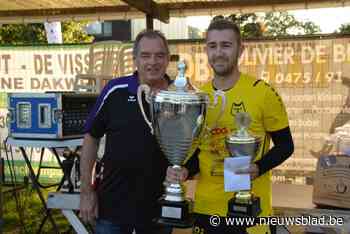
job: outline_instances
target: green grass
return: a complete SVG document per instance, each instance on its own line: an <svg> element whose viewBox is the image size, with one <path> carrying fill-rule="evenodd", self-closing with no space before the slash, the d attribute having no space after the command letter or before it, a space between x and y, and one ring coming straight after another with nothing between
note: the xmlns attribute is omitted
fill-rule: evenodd
<svg viewBox="0 0 350 234"><path fill-rule="evenodd" d="M4 223L3 232L4 234L21 233L25 234L30 233L37 233L40 226L41 221L45 216L45 212L39 197L36 192L31 185L27 185L27 186L20 190L16 192L17 196L17 204L14 191L4 192L13 189L9 187L3 187L3 215ZM71 228L68 222L59 210L52 210L53 217L56 223L59 228L60 233L73 233L73 231L67 232ZM47 219L41 233L54 233L51 223ZM42 190L44 194L45 200L47 197L47 193L50 192L55 191L55 188L49 188L51 189Z"/></svg>

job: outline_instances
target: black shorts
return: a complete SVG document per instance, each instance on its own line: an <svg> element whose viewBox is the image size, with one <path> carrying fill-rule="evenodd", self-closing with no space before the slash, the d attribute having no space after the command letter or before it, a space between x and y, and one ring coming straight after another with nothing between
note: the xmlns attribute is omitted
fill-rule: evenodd
<svg viewBox="0 0 350 234"><path fill-rule="evenodd" d="M245 227L226 225L224 217L206 215L195 213L195 221L193 229L193 234L247 234L246 227ZM218 220L220 217L220 223Z"/></svg>

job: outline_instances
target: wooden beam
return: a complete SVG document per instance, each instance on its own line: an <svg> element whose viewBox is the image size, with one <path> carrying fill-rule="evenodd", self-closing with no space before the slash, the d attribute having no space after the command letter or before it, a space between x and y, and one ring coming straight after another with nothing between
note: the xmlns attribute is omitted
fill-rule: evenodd
<svg viewBox="0 0 350 234"><path fill-rule="evenodd" d="M146 0L142 1L138 0L121 0L126 3L130 6L135 8L140 11L144 12L146 15L148 14L161 21L165 23L169 23L169 12L168 8L165 7L158 4L152 0Z"/></svg>
<svg viewBox="0 0 350 234"><path fill-rule="evenodd" d="M151 15L147 14L146 15L146 28L149 29L153 30L154 26L153 21L153 17Z"/></svg>
<svg viewBox="0 0 350 234"><path fill-rule="evenodd" d="M16 16L20 17L27 16L45 16L66 15L74 15L93 14L100 13L98 12L105 13L109 13L122 14L122 12L127 12L131 10L131 6L121 5L119 6L97 7L74 8L69 8L49 9L44 9L22 10L12 10L0 11L0 17L3 16L3 17Z"/></svg>
<svg viewBox="0 0 350 234"><path fill-rule="evenodd" d="M209 1L203 2L192 0L187 1L169 2L165 2L160 5L167 8L170 12L174 10L186 10L209 9L222 9L235 7L240 8L249 7L270 6L279 5L302 4L306 6L311 6L314 4L330 4L341 5L343 1L349 3L349 0L344 0L340 1L340 0L335 1L329 0L263 0L265 1L257 0L247 0L243 1L241 0L219 1Z"/></svg>

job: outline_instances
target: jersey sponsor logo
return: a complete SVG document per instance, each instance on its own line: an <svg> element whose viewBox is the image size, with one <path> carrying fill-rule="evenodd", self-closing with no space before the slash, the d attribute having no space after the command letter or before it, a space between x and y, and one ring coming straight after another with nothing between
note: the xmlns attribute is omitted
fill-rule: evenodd
<svg viewBox="0 0 350 234"><path fill-rule="evenodd" d="M227 135L225 134L229 133L229 129L228 129L225 127L221 128L217 128L211 129L211 132L210 130L211 135Z"/></svg>

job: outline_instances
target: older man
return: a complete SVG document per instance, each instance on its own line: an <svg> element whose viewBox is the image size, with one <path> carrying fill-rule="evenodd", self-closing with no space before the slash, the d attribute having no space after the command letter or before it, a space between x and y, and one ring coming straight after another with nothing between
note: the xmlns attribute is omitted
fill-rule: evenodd
<svg viewBox="0 0 350 234"><path fill-rule="evenodd" d="M86 221L92 221L96 219L96 234L130 234L135 230L137 234L164 233L171 233L171 228L153 226L152 219L157 213L157 200L161 194L163 181L168 163L161 151L154 136L150 133L149 128L143 118L137 103L136 91L140 84L147 84L154 90L162 90L168 87L170 80L165 71L169 62L169 51L166 39L160 32L148 30L140 33L136 38L133 50L134 60L137 70L131 75L114 79L107 84L101 93L93 110L90 114L86 124L81 162L82 186L81 184L80 207L81 217ZM98 140L106 134L105 152L101 162L102 172L101 181L95 191L90 184L93 166L96 160L97 154ZM148 106L144 105L145 110L148 111Z"/></svg>

